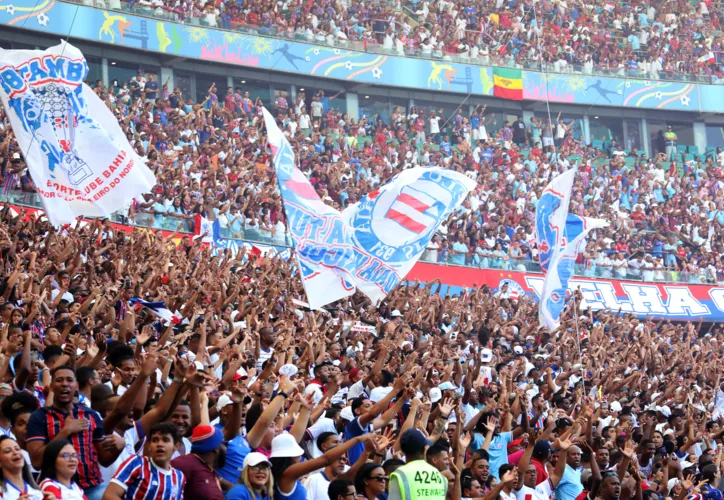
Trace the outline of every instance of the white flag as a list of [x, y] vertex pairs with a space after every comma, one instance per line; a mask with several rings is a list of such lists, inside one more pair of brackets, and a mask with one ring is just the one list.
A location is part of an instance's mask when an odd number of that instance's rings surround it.
[[134, 152], [111, 111], [89, 87], [83, 83], [88, 73], [88, 66], [81, 52], [66, 41], [45, 51], [25, 50], [0, 50], [0, 98], [8, 116], [13, 130], [49, 219], [55, 225], [73, 222], [78, 216], [106, 216], [122, 208], [139, 195], [150, 192], [155, 183], [155, 177], [142, 158]]
[[475, 186], [475, 182], [462, 173], [435, 167], [410, 169], [399, 174], [387, 184], [365, 197], [358, 203], [347, 208], [342, 214], [322, 201], [304, 174], [296, 167], [294, 152], [270, 113], [264, 110], [269, 145], [273, 151], [275, 169], [287, 217], [288, 230], [293, 239], [302, 279], [310, 307], [314, 309], [351, 295], [358, 289], [375, 302], [379, 302], [402, 280], [417, 261], [439, 226]]
[[376, 302], [382, 300], [409, 272], [426, 248], [432, 237], [454, 209], [461, 204], [476, 184], [474, 180], [459, 172], [438, 167], [417, 167], [400, 172], [386, 184], [366, 196], [359, 202], [345, 209], [342, 215], [353, 231], [353, 242], [358, 253], [366, 257], [356, 273], [357, 288]]

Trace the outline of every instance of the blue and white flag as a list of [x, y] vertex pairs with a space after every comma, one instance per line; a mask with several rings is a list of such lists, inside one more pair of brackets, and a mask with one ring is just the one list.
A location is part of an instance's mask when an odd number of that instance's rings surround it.
[[28, 50], [0, 50], [0, 98], [49, 219], [55, 225], [71, 223], [79, 216], [108, 216], [113, 212], [123, 208], [136, 197], [149, 192], [155, 184], [155, 176], [132, 147], [113, 113], [91, 88], [83, 83], [88, 73], [88, 66], [80, 50], [65, 42], [44, 51]]
[[432, 237], [454, 209], [462, 203], [476, 183], [464, 174], [439, 167], [418, 167], [402, 171], [385, 185], [366, 196], [359, 202], [345, 209], [342, 216], [352, 229], [352, 239], [359, 259], [355, 275], [358, 289], [375, 301], [381, 300], [403, 279], [418, 260]]
[[545, 276], [539, 307], [539, 322], [553, 331], [560, 325], [560, 316], [565, 305], [565, 298], [569, 282], [573, 275], [576, 258], [585, 242], [586, 236], [591, 230], [608, 226], [607, 222], [601, 219], [585, 218], [567, 213], [575, 174], [575, 170], [571, 169], [551, 181], [544, 191], [539, 201], [536, 212], [536, 234], [540, 256], [540, 264]]
[[129, 302], [133, 308], [138, 310], [145, 308], [160, 318], [173, 324], [178, 324], [181, 320], [181, 318], [166, 307], [164, 301], [151, 302], [136, 298], [131, 298]]
[[264, 113], [269, 145], [273, 154], [276, 173], [286, 212], [288, 230], [292, 237], [304, 287], [310, 307], [316, 309], [352, 294], [358, 289], [376, 303], [385, 297], [406, 275], [419, 258], [439, 226], [476, 184], [463, 174], [439, 168], [416, 168], [405, 171], [394, 178], [386, 185], [370, 194], [342, 214], [322, 201], [306, 177], [295, 165], [294, 152], [270, 113], [264, 108]]

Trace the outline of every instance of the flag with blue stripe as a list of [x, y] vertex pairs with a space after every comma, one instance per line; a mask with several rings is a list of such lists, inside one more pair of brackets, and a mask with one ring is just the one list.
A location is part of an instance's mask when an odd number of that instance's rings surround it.
[[386, 184], [366, 196], [359, 202], [346, 208], [343, 213], [324, 203], [303, 173], [296, 167], [294, 152], [270, 113], [263, 109], [269, 145], [272, 151], [277, 179], [284, 204], [288, 230], [292, 238], [308, 302], [311, 308], [318, 308], [351, 295], [358, 289], [376, 303], [382, 300], [406, 275], [419, 258], [440, 225], [477, 184], [462, 173], [435, 167], [419, 167], [403, 171]]
[[539, 304], [539, 322], [553, 331], [559, 326], [561, 314], [565, 305], [565, 296], [574, 271], [575, 262], [589, 232], [598, 228], [605, 227], [609, 224], [601, 219], [585, 218], [567, 213], [576, 171], [571, 169], [552, 180], [543, 192], [537, 206], [535, 218], [540, 265], [545, 277]]

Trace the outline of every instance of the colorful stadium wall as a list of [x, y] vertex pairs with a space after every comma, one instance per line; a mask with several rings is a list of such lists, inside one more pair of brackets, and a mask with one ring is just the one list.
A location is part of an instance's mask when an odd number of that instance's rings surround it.
[[[0, 5], [0, 24], [52, 34], [66, 39], [71, 32], [73, 38], [157, 52], [173, 57], [194, 59], [369, 84], [374, 84], [413, 89], [438, 90], [492, 97], [494, 87], [493, 68], [475, 65], [360, 51], [209, 28], [140, 16], [122, 11], [104, 10], [84, 5], [53, 0], [8, 0]], [[613, 78], [575, 74], [570, 75], [522, 71], [523, 99], [573, 104], [702, 112], [724, 112], [724, 85], [712, 85], [683, 82], [651, 81], [632, 78]]]

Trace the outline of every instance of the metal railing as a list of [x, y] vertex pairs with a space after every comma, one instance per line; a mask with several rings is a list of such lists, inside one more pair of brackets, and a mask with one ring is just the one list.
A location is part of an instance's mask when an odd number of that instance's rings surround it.
[[[642, 70], [612, 69], [569, 64], [564, 68], [551, 64], [542, 64], [533, 60], [523, 64], [509, 63], [506, 59], [497, 57], [493, 54], [472, 58], [469, 54], [465, 55], [446, 53], [436, 50], [426, 50], [404, 46], [401, 51], [383, 48], [380, 44], [373, 41], [355, 41], [338, 38], [331, 34], [326, 36], [314, 35], [310, 37], [302, 33], [295, 33], [293, 28], [280, 29], [274, 26], [259, 26], [229, 21], [226, 26], [218, 22], [213, 26], [206, 22], [200, 17], [182, 18], [175, 12], [159, 7], [146, 6], [113, 0], [60, 0], [69, 3], [78, 3], [86, 6], [131, 13], [136, 15], [189, 25], [207, 27], [224, 31], [229, 31], [256, 36], [291, 40], [303, 43], [328, 46], [348, 50], [389, 55], [459, 63], [485, 67], [511, 67], [544, 73], [641, 79], [646, 80], [712, 84], [724, 84], [724, 80], [712, 75], [687, 74], [677, 71], [664, 71], [654, 72]], [[393, 0], [386, 0], [385, 3], [399, 7], [399, 2]], [[625, 39], [621, 38], [621, 43], [627, 43]]]
[[[575, 276], [593, 278], [662, 283], [714, 284], [723, 280], [707, 279], [704, 273], [690, 273], [661, 269], [627, 269], [619, 270], [593, 265], [584, 265], [576, 264], [574, 270]], [[454, 266], [479, 269], [490, 269], [531, 273], [542, 273], [539, 264], [533, 260], [511, 259], [506, 256], [468, 256], [458, 255], [452, 256], [441, 250], [436, 251], [425, 251], [419, 261], [446, 266]], [[144, 212], [137, 212], [131, 215], [117, 212], [108, 217], [114, 222], [123, 225], [147, 228], [154, 230], [177, 231], [182, 235], [194, 234], [193, 218], [183, 215], [161, 215]], [[291, 237], [287, 234], [276, 234], [256, 228], [222, 228], [220, 233], [222, 238], [256, 244], [291, 248], [292, 244]], [[5, 195], [0, 194], [0, 200], [16, 205], [43, 209], [39, 194], [32, 192], [10, 191]]]

